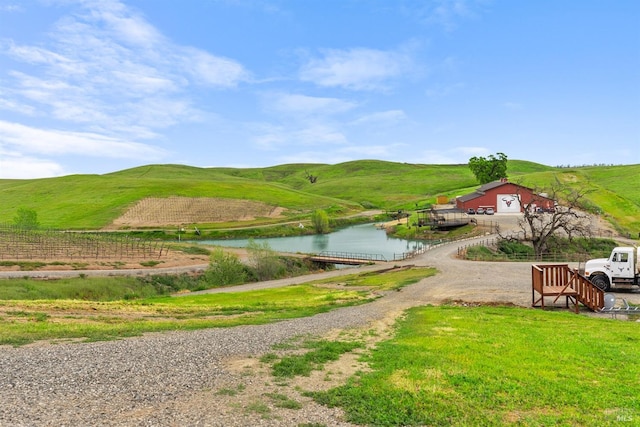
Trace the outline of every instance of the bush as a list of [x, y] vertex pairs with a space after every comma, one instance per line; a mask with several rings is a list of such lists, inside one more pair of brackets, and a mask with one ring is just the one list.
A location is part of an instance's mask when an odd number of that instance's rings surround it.
[[204, 281], [213, 286], [235, 285], [244, 283], [247, 279], [248, 275], [246, 266], [239, 260], [238, 256], [234, 254], [225, 253], [222, 249], [218, 248], [213, 251], [211, 257], [211, 261], [208, 269], [204, 275]]
[[255, 276], [255, 279], [261, 281], [275, 279], [286, 276], [286, 269], [275, 251], [271, 248], [267, 242], [260, 244], [251, 239], [248, 244], [247, 249], [249, 253], [249, 263]]
[[518, 241], [508, 240], [505, 239], [498, 242], [498, 251], [508, 256], [518, 258], [522, 258], [533, 257], [535, 253], [533, 247], [530, 246]]

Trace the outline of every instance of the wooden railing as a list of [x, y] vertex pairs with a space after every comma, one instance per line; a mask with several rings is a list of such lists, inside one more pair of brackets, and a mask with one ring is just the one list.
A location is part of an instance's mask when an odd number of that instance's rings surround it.
[[324, 251], [318, 254], [310, 256], [310, 259], [316, 262], [320, 262], [336, 264], [356, 265], [382, 261], [385, 262], [387, 261], [383, 255], [379, 254], [349, 253], [350, 252]]
[[604, 307], [604, 292], [591, 283], [587, 278], [580, 274], [579, 274], [577, 270], [572, 270], [571, 273], [574, 276], [575, 288], [577, 292], [577, 297], [578, 301], [589, 308], [594, 311], [601, 311]]
[[577, 313], [579, 309], [577, 303], [581, 303], [593, 311], [600, 311], [604, 306], [604, 292], [596, 287], [585, 277], [578, 273], [577, 269], [571, 270], [567, 264], [549, 264], [545, 265], [532, 265], [532, 306], [537, 307], [539, 303], [544, 309], [545, 297], [555, 297], [554, 303], [561, 297], [565, 296], [567, 308], [570, 302], [574, 305]]

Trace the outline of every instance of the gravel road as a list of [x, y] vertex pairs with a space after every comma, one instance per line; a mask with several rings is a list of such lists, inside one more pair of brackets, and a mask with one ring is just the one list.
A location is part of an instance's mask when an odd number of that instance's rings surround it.
[[[405, 263], [436, 267], [440, 273], [396, 292], [391, 292], [367, 305], [345, 308], [307, 318], [297, 319], [266, 325], [152, 334], [116, 341], [74, 344], [36, 344], [18, 348], [0, 347], [0, 426], [296, 426], [302, 423], [314, 423], [330, 426], [350, 426], [342, 418], [339, 410], [320, 406], [296, 394], [295, 398], [305, 403], [301, 409], [276, 409], [250, 410], [252, 401], [229, 393], [221, 394], [219, 390], [250, 390], [254, 399], [269, 391], [291, 395], [293, 388], [280, 388], [259, 375], [255, 363], [249, 376], [245, 370], [232, 368], [234, 361], [250, 361], [270, 351], [273, 345], [304, 334], [319, 336], [346, 330], [369, 329], [373, 323], [396, 318], [406, 308], [428, 304], [437, 304], [447, 300], [461, 300], [469, 302], [499, 302], [527, 306], [531, 303], [530, 263], [484, 263], [461, 261], [454, 258], [458, 244], [435, 248]], [[235, 287], [234, 291], [304, 282], [309, 277]], [[359, 270], [375, 269], [381, 266], [365, 266]], [[635, 293], [632, 300], [640, 301]]]

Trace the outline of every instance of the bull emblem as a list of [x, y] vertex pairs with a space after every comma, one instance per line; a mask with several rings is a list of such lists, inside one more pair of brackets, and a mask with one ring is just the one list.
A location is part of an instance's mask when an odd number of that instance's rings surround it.
[[510, 197], [506, 197], [502, 198], [502, 201], [507, 205], [505, 206], [510, 207], [512, 203], [515, 199], [516, 198], [512, 196]]

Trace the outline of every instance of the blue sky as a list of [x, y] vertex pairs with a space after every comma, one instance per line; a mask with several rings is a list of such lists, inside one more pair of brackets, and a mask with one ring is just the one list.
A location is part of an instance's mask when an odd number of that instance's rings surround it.
[[152, 163], [176, 163], [202, 167], [263, 167], [289, 163], [335, 163], [363, 159], [432, 164], [466, 163], [470, 157], [504, 152], [510, 159], [528, 160], [549, 165], [640, 164], [640, 1], [629, 0], [171, 0], [0, 0], [0, 178], [32, 178], [84, 173], [106, 173]]

